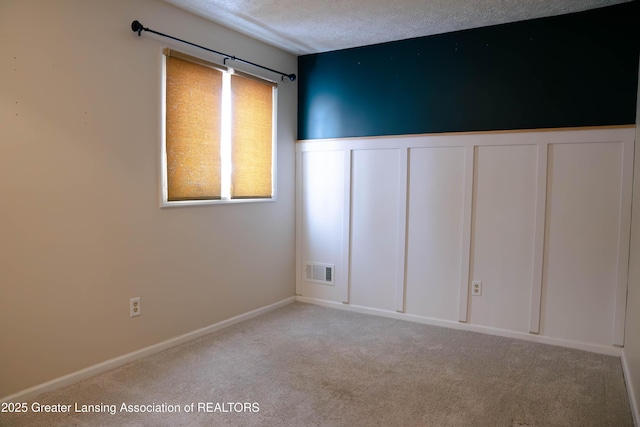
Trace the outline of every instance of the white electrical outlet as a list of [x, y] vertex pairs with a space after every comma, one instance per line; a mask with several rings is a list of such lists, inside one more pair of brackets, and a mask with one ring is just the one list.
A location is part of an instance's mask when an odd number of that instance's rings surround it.
[[482, 281], [472, 281], [472, 296], [481, 296], [482, 294]]
[[140, 316], [141, 314], [141, 301], [140, 297], [130, 298], [130, 317]]

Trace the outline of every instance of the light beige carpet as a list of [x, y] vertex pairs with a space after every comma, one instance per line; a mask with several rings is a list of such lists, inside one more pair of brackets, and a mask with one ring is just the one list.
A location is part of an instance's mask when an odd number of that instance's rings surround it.
[[[0, 425], [5, 426], [508, 426], [610, 426], [615, 427], [632, 426], [632, 419], [619, 358], [511, 339], [399, 321], [299, 303], [272, 312], [54, 392], [38, 396], [28, 406], [50, 404], [52, 409], [69, 405], [69, 413], [0, 414]], [[98, 409], [103, 412], [74, 412], [83, 409]], [[153, 412], [128, 412], [150, 408]]]

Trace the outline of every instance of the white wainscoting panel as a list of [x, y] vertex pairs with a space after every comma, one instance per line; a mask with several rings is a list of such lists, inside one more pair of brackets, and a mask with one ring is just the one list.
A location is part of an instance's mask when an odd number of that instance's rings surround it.
[[544, 258], [544, 240], [545, 230], [546, 208], [547, 180], [548, 145], [541, 142], [537, 147], [537, 180], [535, 214], [534, 243], [533, 254], [530, 317], [529, 331], [538, 335], [540, 328], [540, 313], [542, 301], [542, 293]]
[[398, 173], [399, 174], [398, 187], [398, 219], [397, 246], [396, 279], [395, 283], [396, 289], [396, 295], [395, 299], [396, 305], [395, 309], [399, 312], [405, 312], [406, 278], [407, 215], [409, 175], [408, 171], [409, 155], [409, 150], [406, 146], [400, 149], [400, 161]]
[[[344, 165], [344, 159], [347, 154], [343, 151], [321, 151], [317, 152], [303, 152], [301, 160], [302, 164], [301, 169], [303, 191], [301, 196], [302, 200], [302, 220], [300, 226], [302, 237], [302, 244], [300, 262], [301, 275], [300, 294], [311, 297], [342, 302], [341, 293], [348, 285], [348, 265], [344, 264], [342, 255], [343, 247], [343, 228], [347, 226], [344, 221], [345, 200], [343, 196], [345, 182]], [[328, 285], [305, 281], [304, 266], [307, 262], [315, 262], [335, 265], [334, 274], [334, 285]]]
[[356, 305], [396, 311], [397, 266], [399, 221], [399, 208], [400, 196], [398, 192], [400, 184], [400, 149], [365, 149], [352, 151], [352, 201], [351, 234], [351, 265], [349, 302]]
[[[297, 144], [296, 291], [300, 297], [370, 312], [498, 334], [529, 336], [541, 342], [566, 343], [567, 347], [616, 351], [624, 342], [630, 226], [631, 194], [635, 127], [404, 136], [307, 141]], [[335, 286], [304, 281], [304, 262], [335, 264]], [[482, 296], [472, 296], [469, 289], [473, 280], [482, 281]]]
[[544, 302], [542, 308], [542, 333], [551, 337], [611, 346], [613, 339], [613, 325], [618, 263], [618, 240], [621, 200], [623, 143], [591, 143], [553, 144], [549, 146], [548, 172], [547, 211], [545, 246], [545, 271], [543, 285]]
[[628, 283], [629, 279], [630, 255], [632, 202], [633, 182], [634, 158], [634, 145], [632, 141], [623, 141], [620, 206], [620, 213], [618, 237], [618, 252], [617, 259], [618, 263], [616, 279], [617, 285], [615, 300], [613, 334], [613, 345], [620, 346], [624, 346], [625, 342], [625, 329], [626, 319]]
[[469, 293], [471, 253], [473, 208], [474, 180], [475, 154], [475, 145], [467, 143], [465, 146], [464, 199], [463, 216], [463, 224], [462, 259], [460, 279], [458, 284], [459, 290], [458, 322], [468, 322]]
[[474, 324], [522, 332], [529, 332], [529, 319], [534, 241], [537, 162], [537, 147], [533, 145], [507, 145], [503, 146], [482, 146], [476, 148], [472, 257], [470, 281], [482, 281], [482, 296], [470, 296], [470, 321]]
[[409, 154], [409, 189], [406, 278], [406, 313], [454, 321], [458, 320], [458, 297], [463, 255], [462, 247], [465, 164], [465, 147], [448, 147], [412, 148]]

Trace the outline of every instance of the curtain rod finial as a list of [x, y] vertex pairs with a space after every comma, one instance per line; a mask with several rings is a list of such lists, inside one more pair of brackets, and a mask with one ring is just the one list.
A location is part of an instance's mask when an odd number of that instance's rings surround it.
[[141, 35], [141, 31], [145, 29], [144, 28], [142, 24], [137, 20], [135, 20], [131, 23], [131, 27], [132, 31], [137, 32], [139, 37]]
[[286, 76], [288, 77], [290, 81], [295, 81], [297, 77], [296, 74], [290, 74]]

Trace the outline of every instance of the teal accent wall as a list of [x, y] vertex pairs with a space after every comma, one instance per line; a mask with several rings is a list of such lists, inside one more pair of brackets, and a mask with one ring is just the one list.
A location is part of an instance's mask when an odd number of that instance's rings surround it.
[[577, 13], [324, 53], [299, 56], [298, 139], [309, 139], [469, 131], [505, 130], [635, 124], [638, 77], [640, 2], [633, 2]]

